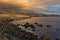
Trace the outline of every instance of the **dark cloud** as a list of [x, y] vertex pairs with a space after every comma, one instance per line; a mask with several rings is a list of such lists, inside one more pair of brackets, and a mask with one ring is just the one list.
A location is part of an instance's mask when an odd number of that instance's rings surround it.
[[24, 9], [23, 11], [22, 6], [18, 6], [10, 4], [0, 3], [0, 11], [5, 10], [3, 11], [12, 12], [20, 12], [18, 13], [23, 12], [24, 12]]
[[15, 5], [6, 4], [0, 3], [0, 9], [9, 9], [16, 10], [20, 10], [22, 8]]

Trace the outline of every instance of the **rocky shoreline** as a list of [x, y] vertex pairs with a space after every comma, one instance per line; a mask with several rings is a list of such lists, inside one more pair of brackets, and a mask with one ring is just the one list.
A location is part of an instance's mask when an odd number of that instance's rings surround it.
[[36, 35], [33, 34], [20, 29], [21, 28], [16, 27], [18, 26], [13, 24], [8, 23], [12, 21], [12, 19], [6, 18], [2, 19], [0, 19], [0, 40], [39, 40]]

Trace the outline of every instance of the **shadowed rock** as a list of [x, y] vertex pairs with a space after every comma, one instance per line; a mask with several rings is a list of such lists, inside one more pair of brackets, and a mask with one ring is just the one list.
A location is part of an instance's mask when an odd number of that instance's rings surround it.
[[52, 27], [49, 25], [47, 25], [47, 27]]
[[40, 27], [43, 27], [42, 23], [41, 25], [40, 23]]

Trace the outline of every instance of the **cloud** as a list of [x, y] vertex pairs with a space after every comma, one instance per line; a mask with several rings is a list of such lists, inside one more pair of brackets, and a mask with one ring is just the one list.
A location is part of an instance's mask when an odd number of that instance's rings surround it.
[[49, 5], [51, 6], [47, 6], [46, 8], [49, 12], [60, 13], [60, 5]]
[[[59, 12], [60, 8], [60, 6], [57, 5], [60, 5], [60, 0], [0, 0], [0, 3], [4, 3], [13, 5], [21, 7], [19, 6], [23, 7], [21, 8], [25, 10], [26, 9], [27, 10], [34, 11], [35, 13], [35, 11], [39, 13], [42, 12]], [[55, 7], [55, 5], [56, 5], [56, 6]]]
[[13, 5], [3, 3], [1, 4], [0, 5], [0, 10], [3, 10], [12, 11], [10, 12], [15, 11], [22, 11], [21, 7], [22, 9], [21, 5], [20, 7]]
[[27, 8], [35, 7], [36, 8], [40, 8], [41, 9], [42, 8], [43, 10], [44, 6], [48, 5], [59, 4], [60, 4], [60, 0], [0, 0], [0, 3], [5, 3], [12, 4], [20, 6], [25, 6]]
[[15, 5], [20, 6], [24, 6], [25, 10], [27, 8], [38, 8], [43, 9], [45, 4], [43, 3], [46, 3], [47, 0], [1, 0], [0, 3], [6, 3]]

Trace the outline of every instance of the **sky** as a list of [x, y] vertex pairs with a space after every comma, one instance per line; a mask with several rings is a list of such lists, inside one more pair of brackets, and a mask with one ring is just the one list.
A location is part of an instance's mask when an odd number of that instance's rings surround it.
[[31, 12], [32, 11], [36, 13], [49, 13], [56, 14], [60, 14], [60, 0], [0, 0], [0, 3], [9, 4], [10, 5], [14, 5], [20, 7], [21, 7], [21, 9], [30, 11]]

